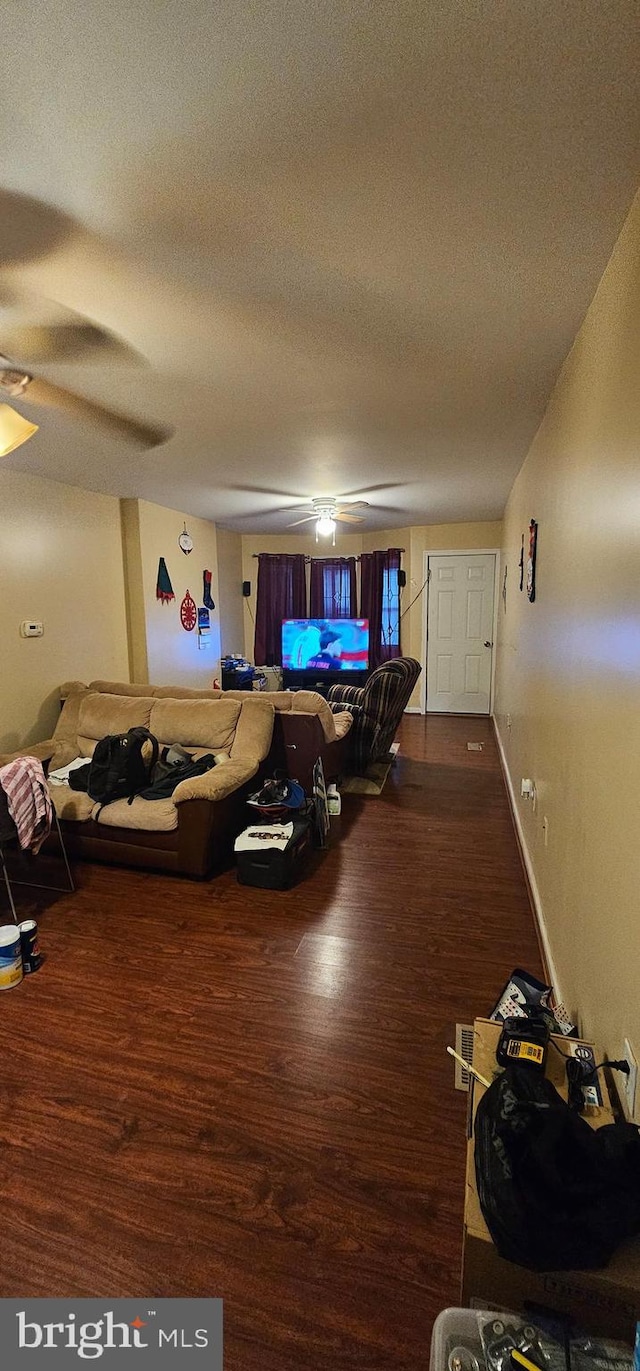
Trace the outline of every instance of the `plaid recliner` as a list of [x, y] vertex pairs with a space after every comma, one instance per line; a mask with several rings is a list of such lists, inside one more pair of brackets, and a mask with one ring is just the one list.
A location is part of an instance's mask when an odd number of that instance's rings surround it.
[[353, 714], [354, 722], [348, 737], [350, 768], [359, 774], [372, 763], [386, 756], [393, 741], [405, 708], [421, 671], [420, 663], [409, 656], [390, 660], [374, 670], [363, 687], [335, 685], [330, 688], [327, 698], [334, 713], [346, 709]]

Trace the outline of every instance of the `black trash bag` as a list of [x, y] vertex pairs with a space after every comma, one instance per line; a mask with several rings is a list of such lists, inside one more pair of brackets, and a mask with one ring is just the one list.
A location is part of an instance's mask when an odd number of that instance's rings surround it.
[[631, 1123], [617, 1123], [594, 1129], [564, 1101], [547, 1078], [526, 1068], [511, 1066], [493, 1082], [479, 1102], [475, 1122], [475, 1163], [478, 1194], [482, 1212], [497, 1250], [503, 1258], [535, 1271], [596, 1269], [605, 1266], [620, 1243], [640, 1232], [640, 1129]]

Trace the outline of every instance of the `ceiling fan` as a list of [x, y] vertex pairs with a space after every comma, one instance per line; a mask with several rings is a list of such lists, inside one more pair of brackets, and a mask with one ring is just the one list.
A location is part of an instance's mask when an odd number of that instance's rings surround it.
[[[4, 283], [0, 289], [0, 399], [5, 396], [31, 404], [57, 409], [135, 447], [147, 449], [165, 442], [171, 430], [137, 421], [34, 375], [30, 366], [92, 360], [143, 361], [135, 350], [114, 334], [86, 317], [39, 297], [18, 294]], [[29, 421], [7, 404], [0, 404], [0, 457], [5, 455], [37, 432], [37, 425]], [[20, 358], [26, 365], [21, 365], [9, 358]]]
[[340, 501], [335, 497], [318, 497], [312, 499], [309, 505], [299, 507], [310, 511], [304, 517], [289, 524], [288, 528], [294, 528], [306, 523], [315, 521], [316, 541], [323, 536], [332, 536], [334, 546], [336, 527], [337, 522], [355, 524], [364, 522], [363, 516], [352, 511], [368, 508], [368, 502], [360, 500], [356, 501]]
[[[14, 366], [7, 358], [0, 356], [0, 394], [32, 404], [61, 411], [133, 446], [146, 449], [159, 445], [170, 436], [170, 429], [144, 424], [87, 399]], [[9, 405], [0, 403], [0, 456], [6, 455], [37, 431], [38, 426], [27, 420]]]

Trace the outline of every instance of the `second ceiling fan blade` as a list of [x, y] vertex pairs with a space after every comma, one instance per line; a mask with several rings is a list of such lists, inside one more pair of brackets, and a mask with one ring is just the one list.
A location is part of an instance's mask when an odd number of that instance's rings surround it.
[[349, 513], [344, 513], [336, 512], [335, 517], [339, 522], [356, 523], [364, 522], [363, 516], [353, 515]]
[[308, 522], [317, 521], [319, 515], [315, 514], [312, 514], [303, 519], [298, 520], [292, 523], [286, 526], [292, 528]]
[[171, 435], [171, 429], [145, 424], [97, 404], [40, 378], [33, 378], [28, 383], [21, 398], [28, 404], [41, 405], [59, 410], [108, 434], [114, 438], [118, 437], [128, 444], [143, 449], [152, 448], [166, 441]]
[[66, 362], [108, 358], [123, 362], [142, 361], [139, 354], [115, 335], [88, 320], [78, 322], [55, 322], [51, 323], [19, 322], [4, 328], [0, 336], [0, 352], [28, 365], [42, 365], [57, 362]]

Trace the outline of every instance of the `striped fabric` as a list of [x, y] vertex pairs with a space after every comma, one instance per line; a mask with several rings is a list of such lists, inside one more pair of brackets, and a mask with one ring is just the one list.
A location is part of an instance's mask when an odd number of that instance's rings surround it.
[[53, 819], [53, 808], [41, 762], [29, 755], [15, 760], [0, 768], [0, 785], [6, 797], [8, 811], [13, 821], [21, 849], [37, 852], [50, 831]]
[[421, 666], [414, 658], [402, 657], [385, 663], [371, 673], [364, 687], [335, 685], [329, 689], [328, 700], [333, 711], [348, 709], [354, 714], [354, 724], [348, 736], [350, 741], [350, 766], [357, 773], [361, 773], [372, 763], [386, 756], [393, 741], [403, 713], [421, 671]]

